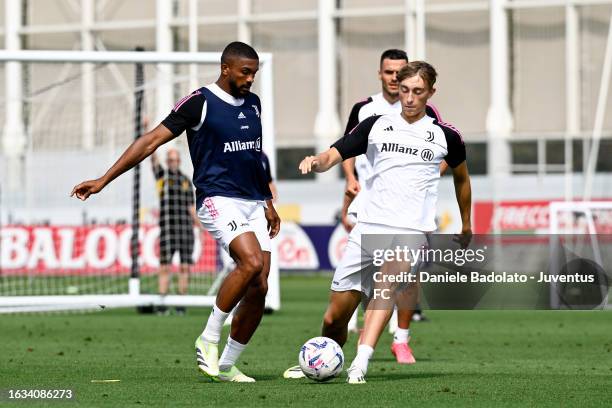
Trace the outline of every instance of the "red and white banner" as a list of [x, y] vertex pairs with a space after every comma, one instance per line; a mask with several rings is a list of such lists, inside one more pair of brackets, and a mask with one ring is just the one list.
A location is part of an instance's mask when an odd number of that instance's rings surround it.
[[498, 202], [497, 206], [492, 202], [476, 202], [473, 207], [474, 221], [474, 233], [481, 234], [493, 233], [497, 224], [498, 231], [503, 232], [517, 232], [532, 233], [545, 230], [547, 231], [549, 227], [549, 201], [539, 200], [541, 201], [506, 201]]
[[[131, 258], [131, 241], [132, 229], [127, 225], [68, 226], [20, 226], [8, 225], [0, 229], [0, 274], [5, 275], [31, 274], [52, 275], [75, 275], [126, 274], [130, 272]], [[159, 266], [159, 226], [145, 225], [139, 230], [140, 258], [140, 272], [145, 273], [155, 272]], [[217, 245], [209, 234], [197, 232], [193, 255], [195, 263], [193, 271], [197, 273], [217, 271]]]
[[[550, 229], [549, 210], [549, 205], [551, 201], [562, 201], [560, 200], [535, 200], [531, 201], [501, 201], [496, 204], [490, 201], [480, 202], [474, 203], [473, 208], [473, 232], [479, 234], [485, 234], [495, 232], [495, 225], [500, 233], [549, 233]], [[602, 211], [594, 210], [594, 214], [596, 218], [597, 232], [608, 234], [612, 232], [612, 211]], [[571, 229], [575, 231], [580, 231], [574, 224]], [[564, 221], [561, 217], [559, 221]], [[561, 224], [560, 228], [564, 228]]]

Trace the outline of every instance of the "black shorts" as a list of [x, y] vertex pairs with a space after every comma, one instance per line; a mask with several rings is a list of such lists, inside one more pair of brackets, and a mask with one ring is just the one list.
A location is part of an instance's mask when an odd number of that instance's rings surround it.
[[179, 253], [181, 264], [193, 264], [193, 257], [194, 237], [192, 228], [174, 229], [168, 229], [162, 227], [160, 231], [160, 265], [167, 265], [171, 263], [174, 253], [178, 251]]

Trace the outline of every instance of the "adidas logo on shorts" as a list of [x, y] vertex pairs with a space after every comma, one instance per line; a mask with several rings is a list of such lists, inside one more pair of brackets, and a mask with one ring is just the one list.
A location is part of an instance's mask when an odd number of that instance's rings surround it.
[[240, 112], [239, 116], [238, 114], [238, 119], [246, 119], [246, 117], [243, 112]]

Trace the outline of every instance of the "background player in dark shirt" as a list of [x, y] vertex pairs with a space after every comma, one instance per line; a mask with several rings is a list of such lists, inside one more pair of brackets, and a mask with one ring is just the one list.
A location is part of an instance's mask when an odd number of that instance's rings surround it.
[[264, 168], [267, 182], [271, 192], [273, 201], [276, 202], [278, 199], [278, 191], [274, 182], [271, 171], [270, 163], [267, 155], [262, 150], [261, 160], [262, 158], [262, 164]]
[[[160, 199], [159, 218], [160, 236], [159, 240], [160, 250], [160, 266], [158, 278], [159, 294], [164, 296], [169, 292], [170, 276], [170, 266], [174, 254], [178, 251], [180, 259], [180, 266], [178, 280], [178, 293], [182, 295], [187, 294], [189, 275], [189, 269], [193, 262], [194, 231], [193, 226], [202, 228], [195, 211], [194, 196], [191, 180], [180, 171], [180, 153], [175, 149], [171, 148], [167, 150], [166, 169], [162, 167], [155, 153], [151, 156], [152, 162], [152, 168], [156, 181], [156, 188]], [[164, 313], [168, 310], [164, 305], [157, 308], [159, 313]], [[177, 307], [176, 312], [182, 315], [185, 311], [185, 307]]]

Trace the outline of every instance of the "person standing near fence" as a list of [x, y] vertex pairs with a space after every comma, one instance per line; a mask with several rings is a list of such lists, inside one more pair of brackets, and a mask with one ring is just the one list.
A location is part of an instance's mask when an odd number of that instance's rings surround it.
[[[158, 277], [159, 294], [163, 296], [168, 293], [171, 279], [170, 270], [174, 254], [178, 252], [180, 259], [180, 263], [178, 279], [178, 294], [187, 295], [190, 267], [193, 263], [194, 232], [193, 225], [202, 228], [196, 214], [193, 189], [190, 179], [180, 171], [180, 154], [176, 149], [171, 148], [167, 150], [166, 168], [162, 167], [156, 154], [151, 155], [152, 168], [156, 181], [156, 189], [160, 200], [159, 215], [160, 239], [159, 238], [160, 267]], [[168, 311], [166, 306], [159, 306], [157, 312], [165, 315]], [[177, 314], [185, 314], [185, 307], [176, 307]]]

